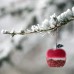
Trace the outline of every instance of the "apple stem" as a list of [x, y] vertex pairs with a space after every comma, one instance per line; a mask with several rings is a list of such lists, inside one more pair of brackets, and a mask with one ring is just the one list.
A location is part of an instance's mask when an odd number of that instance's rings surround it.
[[61, 44], [59, 44], [55, 47], [60, 48], [64, 46]]

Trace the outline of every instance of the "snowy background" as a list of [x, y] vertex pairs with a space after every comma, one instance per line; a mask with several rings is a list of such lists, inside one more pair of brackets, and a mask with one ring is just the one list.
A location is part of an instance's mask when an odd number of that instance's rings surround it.
[[[45, 55], [47, 50], [51, 48], [55, 48], [55, 33], [48, 34], [46, 33], [34, 34], [23, 36], [21, 35], [17, 35], [13, 37], [14, 42], [12, 42], [12, 37], [11, 39], [10, 35], [5, 35], [0, 33], [0, 74], [60, 74], [73, 74], [74, 72], [74, 38], [74, 23], [73, 21], [67, 24], [67, 25], [60, 28], [59, 31], [58, 43], [62, 43], [64, 45], [63, 49], [66, 51], [67, 55], [67, 60], [65, 66], [62, 68], [49, 68], [46, 62], [46, 59]], [[24, 29], [29, 29], [32, 25], [41, 24], [44, 19], [49, 19], [51, 14], [52, 16], [55, 12], [57, 16], [63, 12], [70, 8], [71, 9], [74, 4], [74, 0], [0, 0], [0, 32], [3, 29], [10, 31], [14, 29], [15, 31], [26, 30]]]

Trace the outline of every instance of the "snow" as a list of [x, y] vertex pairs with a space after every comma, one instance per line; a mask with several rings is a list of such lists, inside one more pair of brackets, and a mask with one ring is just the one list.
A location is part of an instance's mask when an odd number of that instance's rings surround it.
[[[69, 23], [67, 26], [63, 26], [63, 27], [59, 29], [59, 34], [58, 43], [62, 43], [64, 45], [63, 49], [66, 51], [67, 55], [67, 59], [65, 67], [58, 69], [52, 69], [48, 68], [46, 61], [46, 59], [45, 54], [47, 50], [51, 48], [55, 48], [55, 44], [56, 34], [53, 32], [52, 32], [49, 34], [45, 33], [47, 34], [42, 33], [38, 34], [25, 35], [25, 36], [18, 35], [14, 36], [14, 46], [11, 42], [11, 40], [10, 35], [0, 34], [0, 52], [3, 52], [1, 53], [0, 54], [0, 60], [5, 57], [9, 55], [10, 54], [11, 59], [10, 59], [14, 65], [15, 66], [10, 65], [9, 63], [3, 62], [3, 65], [0, 70], [0, 74], [32, 74], [60, 74], [73, 74], [74, 72], [74, 59], [73, 61], [74, 55], [74, 49], [73, 51], [74, 45], [74, 29], [71, 33], [69, 25], [72, 24], [73, 26], [74, 22], [71, 22], [73, 23]], [[12, 10], [10, 6], [11, 6], [12, 3], [15, 3], [16, 7], [16, 11], [19, 7], [22, 8], [27, 8], [23, 13], [22, 15], [18, 16], [19, 15], [12, 16], [11, 14], [7, 14], [1, 17], [0, 18], [0, 32], [3, 28], [5, 31], [5, 29], [11, 32], [12, 29], [14, 29], [14, 31], [19, 31], [27, 29], [30, 29], [32, 25], [40, 24], [39, 25], [36, 29], [41, 28], [39, 27], [43, 25], [42, 24], [43, 20], [45, 24], [49, 26], [48, 22], [50, 22], [49, 20], [50, 18], [49, 16], [53, 15], [53, 13], [56, 13], [57, 16], [66, 10], [68, 11], [66, 12], [71, 12], [71, 9], [67, 10], [67, 8], [71, 8], [73, 6], [71, 2], [71, 0], [70, 1], [64, 0], [53, 0], [52, 5], [50, 0], [0, 0], [0, 7], [5, 6], [8, 10]], [[63, 3], [65, 2], [66, 4], [65, 9], [62, 10], [58, 9], [56, 4], [59, 3], [61, 4], [63, 1]], [[22, 45], [23, 50], [16, 50], [16, 45], [20, 45], [18, 44]], [[54, 17], [55, 16], [51, 16], [52, 20], [50, 20], [55, 22], [53, 23], [51, 22], [51, 27], [55, 27], [54, 26], [56, 23], [52, 17]], [[35, 16], [37, 21], [38, 22], [33, 22]], [[73, 13], [74, 11], [74, 6], [72, 9]], [[32, 9], [32, 11], [28, 10], [28, 8]], [[68, 7], [68, 2], [71, 5], [69, 6]], [[59, 15], [58, 20], [60, 17]], [[46, 19], [45, 22], [44, 20], [45, 19]], [[66, 14], [68, 13], [63, 13]], [[64, 15], [63, 17], [65, 17]], [[74, 13], [73, 14], [74, 16]]]

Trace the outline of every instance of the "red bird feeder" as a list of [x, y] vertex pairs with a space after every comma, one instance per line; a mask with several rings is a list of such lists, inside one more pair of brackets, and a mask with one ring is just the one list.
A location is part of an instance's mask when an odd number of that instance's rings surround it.
[[56, 48], [55, 50], [53, 49], [49, 49], [46, 54], [46, 58], [48, 66], [51, 67], [63, 67], [65, 65], [66, 59], [66, 54], [64, 50], [60, 48]]
[[49, 67], [63, 67], [65, 65], [66, 59], [66, 52], [60, 47], [64, 47], [63, 46], [62, 44], [57, 44], [58, 36], [57, 32], [58, 34], [58, 30], [57, 28], [56, 35], [56, 48], [54, 49], [49, 49], [46, 53], [46, 57], [47, 63]]

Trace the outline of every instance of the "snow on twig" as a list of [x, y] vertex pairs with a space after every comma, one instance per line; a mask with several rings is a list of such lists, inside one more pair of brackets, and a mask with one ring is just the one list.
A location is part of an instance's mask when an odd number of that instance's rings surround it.
[[51, 15], [49, 20], [47, 19], [45, 19], [42, 23], [42, 25], [36, 24], [38, 25], [34, 25], [30, 28], [32, 29], [28, 29], [24, 31], [24, 30], [19, 31], [21, 32], [14, 32], [16, 31], [11, 32], [4, 30], [0, 31], [4, 34], [11, 34], [9, 35], [13, 36], [18, 34], [23, 35], [35, 33], [46, 32], [50, 31], [55, 30], [60, 27], [64, 25], [73, 20], [74, 20], [74, 7], [72, 7], [72, 10], [68, 9], [66, 9], [68, 10], [62, 13], [58, 16], [55, 15], [55, 12], [52, 16]]

